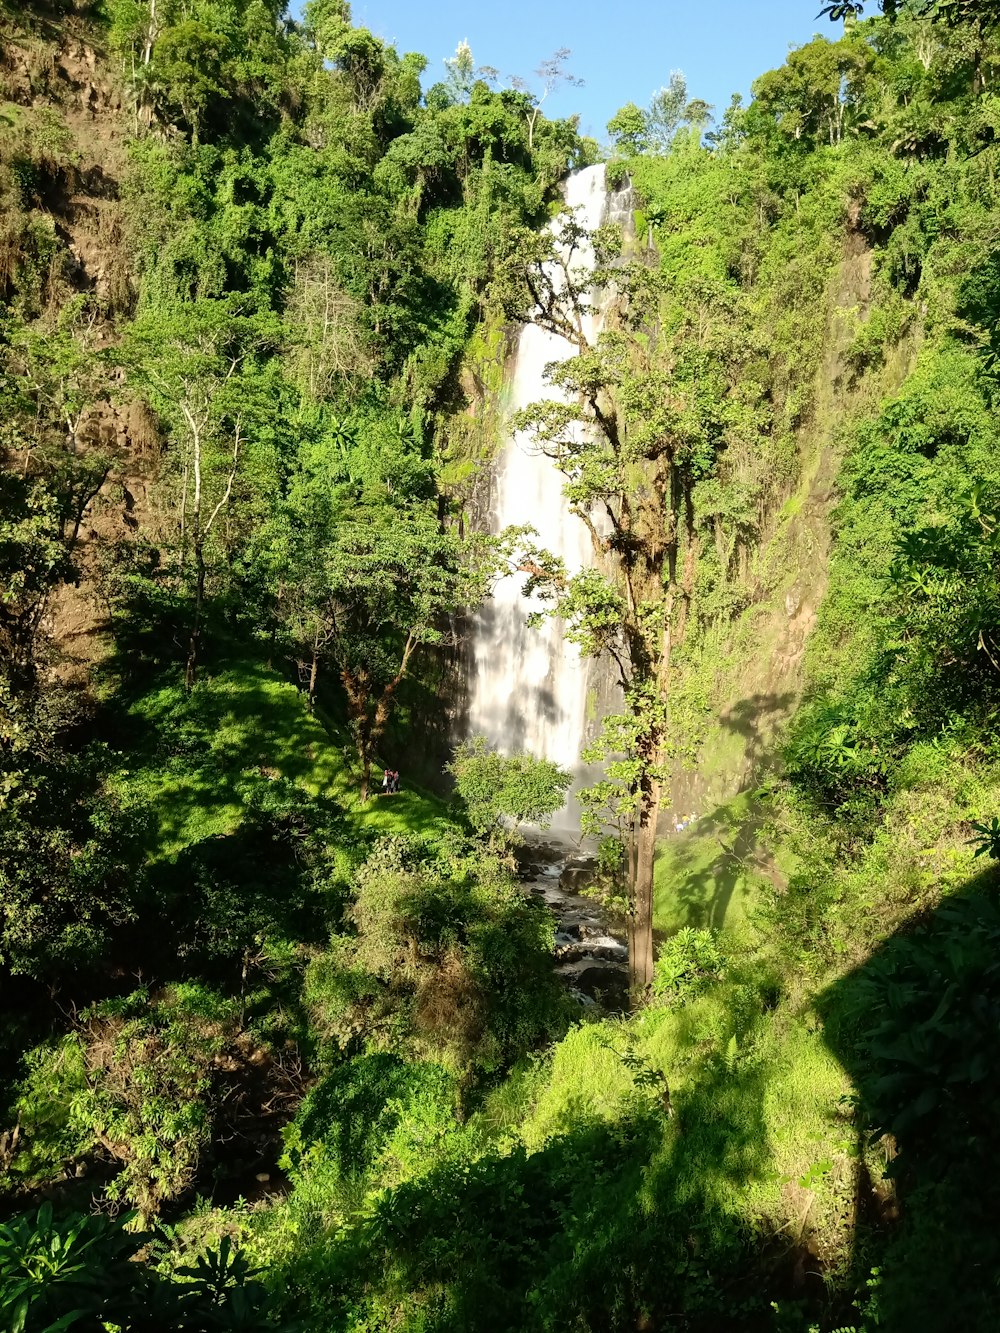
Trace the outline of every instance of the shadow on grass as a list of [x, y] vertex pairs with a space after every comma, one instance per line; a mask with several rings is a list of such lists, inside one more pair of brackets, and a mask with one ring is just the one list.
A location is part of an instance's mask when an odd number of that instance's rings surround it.
[[719, 716], [719, 723], [725, 729], [739, 736], [744, 743], [745, 769], [751, 781], [759, 778], [761, 768], [773, 757], [775, 728], [783, 720], [788, 718], [797, 696], [791, 692], [777, 693], [758, 693], [735, 703]]
[[[991, 868], [910, 928], [891, 937], [861, 966], [828, 989], [819, 1001], [828, 1043], [858, 1088], [861, 1124], [883, 1135], [897, 1197], [890, 1208], [883, 1206], [893, 1186], [861, 1179], [861, 1193], [869, 1195], [857, 1236], [856, 1263], [860, 1282], [877, 1266], [880, 1328], [900, 1331], [986, 1333], [1000, 1327], [1000, 1215], [994, 1183], [1000, 1127], [1000, 872]], [[897, 1206], [902, 1216], [898, 1225], [887, 1225]]]
[[[681, 834], [669, 836], [660, 843], [656, 879], [656, 926], [666, 934], [685, 926], [717, 929], [732, 925], [743, 915], [755, 876], [773, 876], [773, 867], [759, 849], [758, 836], [764, 821], [761, 808], [747, 789], [699, 818]], [[740, 738], [745, 756], [741, 771], [731, 773], [732, 781], [743, 784], [757, 779], [774, 762], [774, 730], [779, 721], [787, 715], [796, 697], [788, 692], [779, 694], [756, 694], [734, 704], [718, 719], [722, 727]]]
[[122, 729], [128, 740], [129, 769], [124, 782], [126, 790], [155, 814], [155, 827], [149, 851], [152, 858], [175, 855], [188, 845], [238, 828], [249, 793], [280, 777], [301, 787], [305, 796], [331, 801], [344, 811], [347, 822], [359, 836], [367, 830], [435, 835], [445, 824], [444, 804], [422, 793], [405, 790], [389, 802], [377, 799], [361, 804], [351, 745], [345, 737], [332, 734], [305, 706], [301, 692], [261, 664], [251, 662], [234, 666], [214, 677], [204, 676], [190, 695], [176, 678], [133, 701]]
[[744, 900], [754, 876], [768, 873], [758, 848], [758, 835], [764, 822], [762, 809], [747, 792], [697, 820], [689, 830], [661, 841], [658, 851], [656, 881], [656, 926], [669, 934], [683, 926], [721, 928], [732, 925], [744, 912]]
[[312, 1327], [344, 1327], [348, 1309], [358, 1326], [474, 1333], [543, 1329], [620, 1330], [679, 1328], [705, 1333], [725, 1328], [771, 1328], [771, 1301], [788, 1287], [795, 1256], [769, 1254], [745, 1202], [749, 1192], [772, 1173], [772, 1151], [762, 1113], [769, 1074], [760, 1063], [719, 1060], [675, 1094], [672, 1119], [655, 1103], [635, 1095], [626, 1111], [613, 1121], [600, 1118], [581, 1096], [566, 1102], [557, 1131], [540, 1150], [470, 1157], [454, 1152], [422, 1176], [371, 1196], [367, 1208], [336, 1234], [313, 1229], [276, 1277], [292, 1315], [309, 1312]]
[[[934, 911], [888, 940], [865, 964], [826, 989], [819, 1001], [826, 1041], [859, 1090], [858, 1133], [879, 1132], [891, 1149], [893, 1185], [874, 1179], [871, 1154], [858, 1159], [853, 1267], [823, 1279], [803, 1239], [783, 1244], [756, 1206], [774, 1180], [775, 1157], [764, 1112], [774, 1070], [750, 1054], [710, 1055], [674, 1094], [674, 1118], [637, 1093], [612, 1120], [600, 1118], [589, 1095], [567, 1095], [550, 1137], [540, 1149], [475, 1150], [460, 1135], [452, 1151], [434, 1149], [429, 1171], [394, 1187], [369, 1189], [365, 1203], [338, 1231], [306, 1233], [276, 1276], [293, 1314], [309, 1313], [312, 1327], [386, 1327], [430, 1333], [504, 1333], [515, 1330], [685, 1330], [689, 1333], [845, 1327], [904, 1333], [993, 1333], [1000, 1311], [1000, 1213], [992, 1189], [1000, 1112], [1000, 873], [992, 869]], [[861, 1317], [850, 1307], [858, 1291], [870, 1307]]]

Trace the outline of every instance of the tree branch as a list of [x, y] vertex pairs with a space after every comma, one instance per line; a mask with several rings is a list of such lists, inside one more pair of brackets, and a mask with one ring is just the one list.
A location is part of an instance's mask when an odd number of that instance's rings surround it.
[[224, 493], [213, 510], [203, 530], [203, 536], [207, 536], [214, 522], [220, 511], [227, 503], [230, 497], [237, 469], [241, 442], [240, 428], [241, 424], [240, 418], [237, 416], [236, 423], [232, 466], [230, 471]]

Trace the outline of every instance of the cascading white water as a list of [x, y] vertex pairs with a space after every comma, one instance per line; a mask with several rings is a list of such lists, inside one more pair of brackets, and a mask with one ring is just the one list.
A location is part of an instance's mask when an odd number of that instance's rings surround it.
[[[533, 603], [522, 595], [527, 575], [515, 574], [502, 579], [477, 622], [473, 636], [474, 668], [469, 714], [470, 733], [484, 735], [506, 753], [523, 750], [554, 761], [575, 774], [581, 771], [580, 751], [587, 720], [588, 664], [564, 637], [562, 623], [551, 618], [532, 628], [526, 623]], [[492, 519], [495, 529], [527, 524], [535, 528], [540, 546], [560, 557], [571, 574], [592, 563], [590, 540], [583, 522], [571, 513], [562, 493], [563, 479], [556, 466], [527, 439], [512, 433], [506, 442], [497, 469]], [[508, 409], [513, 412], [536, 401], [561, 397], [560, 391], [544, 379], [545, 366], [575, 356], [577, 349], [566, 340], [529, 322], [519, 335]], [[563, 191], [567, 207], [578, 209], [579, 222], [590, 231], [601, 224], [607, 206], [604, 164], [578, 170], [568, 178]], [[555, 824], [564, 828], [579, 826], [573, 800]], [[578, 250], [574, 257], [573, 268], [593, 266], [593, 256]], [[588, 339], [597, 334], [599, 313], [586, 318]]]

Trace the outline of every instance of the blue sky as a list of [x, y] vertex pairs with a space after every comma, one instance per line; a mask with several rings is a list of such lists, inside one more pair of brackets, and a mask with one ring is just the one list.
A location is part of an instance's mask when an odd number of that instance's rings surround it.
[[818, 31], [834, 37], [840, 27], [815, 17], [823, 0], [688, 0], [632, 0], [627, 5], [610, 0], [498, 0], [475, 4], [452, 0], [431, 0], [421, 5], [410, 0], [352, 0], [353, 19], [396, 45], [400, 51], [419, 51], [430, 59], [424, 87], [443, 75], [442, 60], [467, 38], [478, 63], [496, 66], [502, 73], [529, 76], [542, 59], [564, 45], [573, 51], [568, 66], [586, 85], [551, 97], [545, 109], [560, 116], [580, 112], [582, 130], [603, 140], [607, 120], [627, 100], [646, 105], [652, 92], [665, 84], [672, 69], [681, 69], [687, 76], [689, 91], [724, 110], [733, 91], [747, 93], [755, 76], [783, 62], [790, 45], [800, 45]]

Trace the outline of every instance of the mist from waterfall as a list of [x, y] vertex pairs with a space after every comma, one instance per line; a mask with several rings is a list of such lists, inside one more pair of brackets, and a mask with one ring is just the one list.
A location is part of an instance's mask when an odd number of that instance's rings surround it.
[[[522, 750], [552, 760], [581, 778], [580, 750], [586, 728], [590, 664], [564, 636], [562, 622], [551, 618], [529, 628], [527, 618], [539, 605], [522, 595], [527, 576], [519, 573], [503, 578], [476, 622], [473, 638], [474, 670], [469, 711], [470, 734], [482, 734], [506, 753]], [[537, 531], [539, 545], [562, 559], [570, 575], [588, 566], [593, 558], [586, 526], [571, 513], [563, 494], [563, 476], [530, 439], [511, 432], [497, 464], [491, 518], [493, 529], [529, 524]], [[511, 414], [535, 401], [565, 397], [545, 380], [545, 366], [576, 356], [577, 348], [561, 337], [530, 323], [521, 328], [507, 407]], [[574, 172], [563, 186], [566, 206], [580, 209], [577, 217], [586, 230], [597, 228], [604, 218], [607, 198], [603, 163]], [[560, 828], [578, 828], [580, 815], [573, 796], [554, 823]], [[597, 335], [600, 316], [598, 312], [584, 319], [588, 340]], [[593, 255], [577, 249], [573, 267], [593, 267]]]

